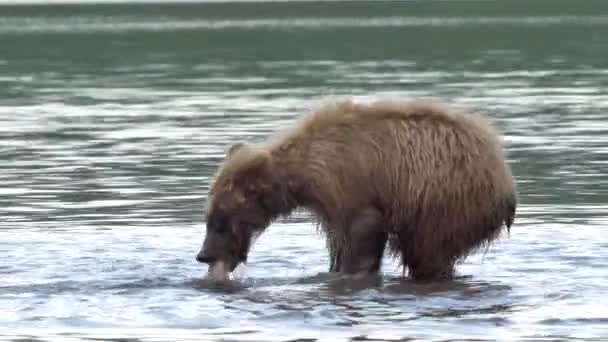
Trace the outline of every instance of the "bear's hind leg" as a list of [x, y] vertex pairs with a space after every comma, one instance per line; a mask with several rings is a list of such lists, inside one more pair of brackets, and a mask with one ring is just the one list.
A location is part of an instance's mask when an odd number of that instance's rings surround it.
[[443, 263], [430, 261], [431, 262], [423, 262], [411, 264], [408, 265], [409, 273], [410, 277], [416, 280], [428, 281], [432, 281], [445, 280], [452, 279], [454, 275], [454, 263], [448, 262]]
[[353, 221], [348, 232], [347, 246], [340, 246], [334, 265], [336, 271], [350, 275], [357, 275], [374, 274], [380, 271], [383, 256], [388, 237], [387, 233], [383, 230], [382, 215], [376, 209], [368, 208], [360, 212]]
[[447, 280], [453, 278], [456, 258], [446, 253], [445, 248], [440, 248], [436, 245], [432, 243], [433, 239], [424, 241], [423, 237], [407, 234], [405, 229], [399, 234], [391, 235], [390, 243], [391, 253], [396, 256], [400, 256], [402, 266], [408, 270], [408, 276], [414, 280], [429, 281]]

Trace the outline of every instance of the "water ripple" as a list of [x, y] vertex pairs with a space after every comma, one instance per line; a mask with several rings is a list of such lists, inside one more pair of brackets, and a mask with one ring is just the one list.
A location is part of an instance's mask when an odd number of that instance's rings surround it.
[[401, 16], [368, 18], [364, 17], [338, 18], [244, 19], [234, 20], [162, 20], [158, 18], [148, 21], [135, 17], [92, 17], [62, 18], [58, 19], [33, 17], [5, 18], [0, 23], [0, 34], [63, 33], [88, 33], [111, 32], [142, 31], [204, 30], [229, 30], [278, 29], [287, 30], [292, 29], [325, 30], [341, 28], [409, 27], [452, 27], [509, 25], [510, 26], [563, 26], [568, 25], [603, 26], [608, 24], [608, 16], [564, 16], [470, 17], [407, 17]]

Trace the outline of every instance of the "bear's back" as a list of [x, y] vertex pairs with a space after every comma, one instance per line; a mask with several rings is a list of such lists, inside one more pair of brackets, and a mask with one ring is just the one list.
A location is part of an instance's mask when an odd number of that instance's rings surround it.
[[[497, 133], [494, 127], [484, 116], [477, 113], [469, 113], [451, 108], [446, 104], [437, 101], [425, 100], [411, 100], [411, 101], [396, 99], [382, 100], [370, 103], [357, 103], [351, 100], [327, 100], [316, 110], [306, 114], [290, 128], [277, 135], [285, 137], [291, 135], [317, 136], [331, 131], [351, 129], [357, 127], [364, 128], [356, 133], [360, 133], [374, 125], [409, 125], [415, 128], [421, 123], [428, 123], [430, 128], [436, 131], [440, 129], [457, 130], [459, 134], [466, 135], [472, 139], [495, 140]], [[416, 134], [416, 130], [414, 129], [409, 134]], [[348, 132], [340, 132], [344, 135]]]
[[[347, 183], [372, 179], [375, 184], [369, 184], [383, 191], [403, 191], [404, 189], [391, 189], [389, 185], [398, 183], [409, 188], [414, 192], [421, 191], [420, 185], [442, 182], [446, 184], [459, 180], [470, 182], [480, 174], [491, 173], [489, 178], [510, 179], [509, 170], [504, 167], [502, 147], [497, 133], [489, 121], [483, 115], [459, 111], [439, 102], [426, 100], [405, 101], [392, 99], [373, 102], [368, 104], [354, 102], [350, 100], [332, 100], [324, 102], [318, 109], [306, 115], [288, 129], [279, 132], [273, 137], [270, 148], [294, 150], [310, 164], [301, 166], [302, 170], [318, 173], [319, 182], [328, 184], [338, 182]], [[441, 185], [435, 189], [448, 191], [454, 187]], [[348, 175], [351, 180], [333, 175]], [[494, 180], [488, 178], [487, 185]], [[505, 187], [511, 186], [505, 182]]]

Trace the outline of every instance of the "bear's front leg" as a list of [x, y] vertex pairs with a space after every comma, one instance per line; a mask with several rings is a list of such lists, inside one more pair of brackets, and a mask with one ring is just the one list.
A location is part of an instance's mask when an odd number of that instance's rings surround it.
[[349, 275], [355, 275], [374, 274], [379, 272], [388, 236], [383, 229], [382, 216], [378, 210], [372, 208], [368, 208], [361, 211], [353, 220], [347, 235], [346, 245], [341, 245], [335, 241], [330, 241], [330, 254], [331, 260], [330, 271], [343, 273]]
[[330, 261], [329, 272], [335, 273], [336, 272], [340, 272], [341, 264], [342, 266], [341, 259], [342, 251], [338, 244], [336, 239], [328, 236], [328, 241], [329, 255]]

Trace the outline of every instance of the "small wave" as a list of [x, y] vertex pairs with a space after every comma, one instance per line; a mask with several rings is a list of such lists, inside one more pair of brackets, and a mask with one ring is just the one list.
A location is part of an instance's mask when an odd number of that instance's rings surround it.
[[0, 33], [81, 33], [104, 32], [141, 31], [202, 30], [227, 30], [231, 29], [244, 30], [267, 29], [310, 29], [321, 30], [341, 28], [408, 27], [432, 27], [516, 25], [532, 26], [575, 25], [595, 26], [608, 24], [608, 16], [547, 16], [541, 17], [533, 16], [521, 17], [387, 17], [365, 18], [361, 17], [341, 18], [305, 18], [283, 19], [274, 18], [268, 19], [218, 20], [177, 20], [165, 21], [161, 20], [145, 21], [129, 18], [113, 18], [109, 20], [98, 17], [91, 17], [75, 19], [68, 18], [52, 19], [25, 18], [5, 19], [0, 27]]

